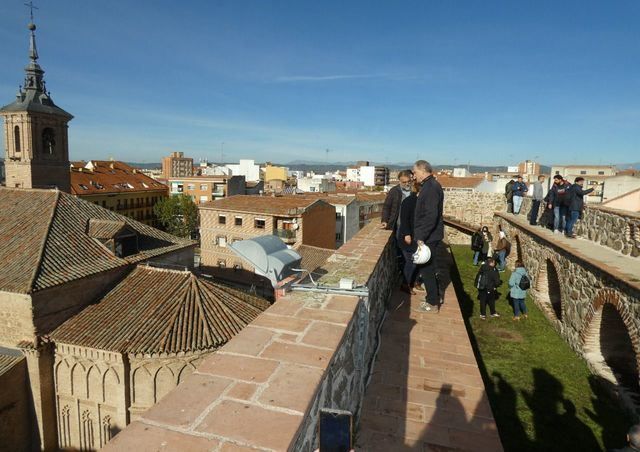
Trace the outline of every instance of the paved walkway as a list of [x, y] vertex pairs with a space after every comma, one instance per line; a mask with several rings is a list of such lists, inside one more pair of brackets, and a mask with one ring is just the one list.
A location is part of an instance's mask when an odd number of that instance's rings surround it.
[[625, 281], [636, 289], [640, 289], [640, 259], [636, 257], [627, 256], [606, 247], [585, 239], [570, 239], [561, 234], [554, 234], [551, 230], [537, 226], [531, 226], [527, 220], [525, 215], [515, 215], [503, 213], [497, 213], [497, 215], [514, 224], [518, 227], [524, 229], [545, 240], [597, 267], [617, 278]]
[[448, 285], [445, 295], [445, 303], [439, 312], [422, 313], [415, 310], [425, 296], [423, 292], [411, 297], [398, 291], [394, 294], [382, 332], [382, 340], [371, 382], [366, 392], [357, 440], [357, 451], [436, 451], [440, 452], [453, 450], [498, 451], [502, 448], [484, 386], [470, 343], [453, 286]]

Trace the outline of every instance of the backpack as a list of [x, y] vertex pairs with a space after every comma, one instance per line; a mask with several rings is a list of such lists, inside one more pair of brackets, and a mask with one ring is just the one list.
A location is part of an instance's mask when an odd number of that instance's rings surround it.
[[531, 286], [531, 282], [529, 278], [525, 273], [521, 278], [519, 282], [518, 287], [522, 290], [528, 290]]
[[483, 238], [481, 234], [477, 232], [476, 232], [472, 235], [471, 244], [471, 249], [474, 251], [481, 251], [483, 246]]
[[474, 284], [477, 289], [480, 290], [485, 290], [487, 287], [487, 277], [486, 273], [481, 270], [483, 269], [480, 269], [477, 274], [475, 278]]

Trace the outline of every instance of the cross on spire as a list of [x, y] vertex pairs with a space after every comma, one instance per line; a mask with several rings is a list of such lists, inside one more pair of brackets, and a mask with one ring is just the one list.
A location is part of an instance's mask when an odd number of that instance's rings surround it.
[[33, 24], [34, 17], [33, 13], [35, 8], [35, 10], [36, 10], [40, 9], [38, 7], [34, 6], [33, 1], [31, 0], [27, 3], [24, 3], [24, 5], [28, 7], [30, 10], [30, 20]]

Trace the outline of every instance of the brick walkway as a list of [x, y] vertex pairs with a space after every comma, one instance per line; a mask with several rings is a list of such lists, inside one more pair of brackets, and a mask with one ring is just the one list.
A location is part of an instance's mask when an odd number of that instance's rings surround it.
[[453, 450], [502, 451], [501, 445], [482, 379], [474, 356], [453, 287], [448, 285], [445, 295], [445, 302], [440, 312], [420, 313], [416, 309], [424, 297], [424, 292], [411, 297], [399, 291], [394, 294], [382, 332], [382, 340], [372, 379], [366, 393], [357, 439], [357, 451], [448, 451]]

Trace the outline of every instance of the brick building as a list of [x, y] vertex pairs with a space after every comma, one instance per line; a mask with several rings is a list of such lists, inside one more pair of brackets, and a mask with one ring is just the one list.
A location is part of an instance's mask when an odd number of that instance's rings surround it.
[[228, 196], [241, 195], [246, 194], [246, 182], [244, 176], [218, 175], [220, 176], [200, 176], [176, 178], [169, 178], [167, 181], [171, 195], [183, 194], [191, 197], [195, 204], [200, 204], [223, 198]]
[[72, 162], [71, 167], [71, 194], [110, 210], [152, 226], [158, 226], [153, 209], [156, 203], [168, 196], [168, 187], [160, 182], [150, 177], [122, 162], [116, 161], [94, 161], [85, 162]]
[[184, 152], [172, 152], [170, 155], [162, 159], [162, 170], [163, 178], [167, 179], [174, 177], [191, 177], [194, 175], [193, 168], [193, 158], [184, 157]]
[[235, 241], [271, 234], [277, 235], [294, 248], [303, 244], [328, 249], [335, 249], [336, 209], [324, 200], [292, 196], [286, 197], [264, 196], [235, 196], [200, 205], [201, 266], [242, 269], [248, 267], [227, 246]]

